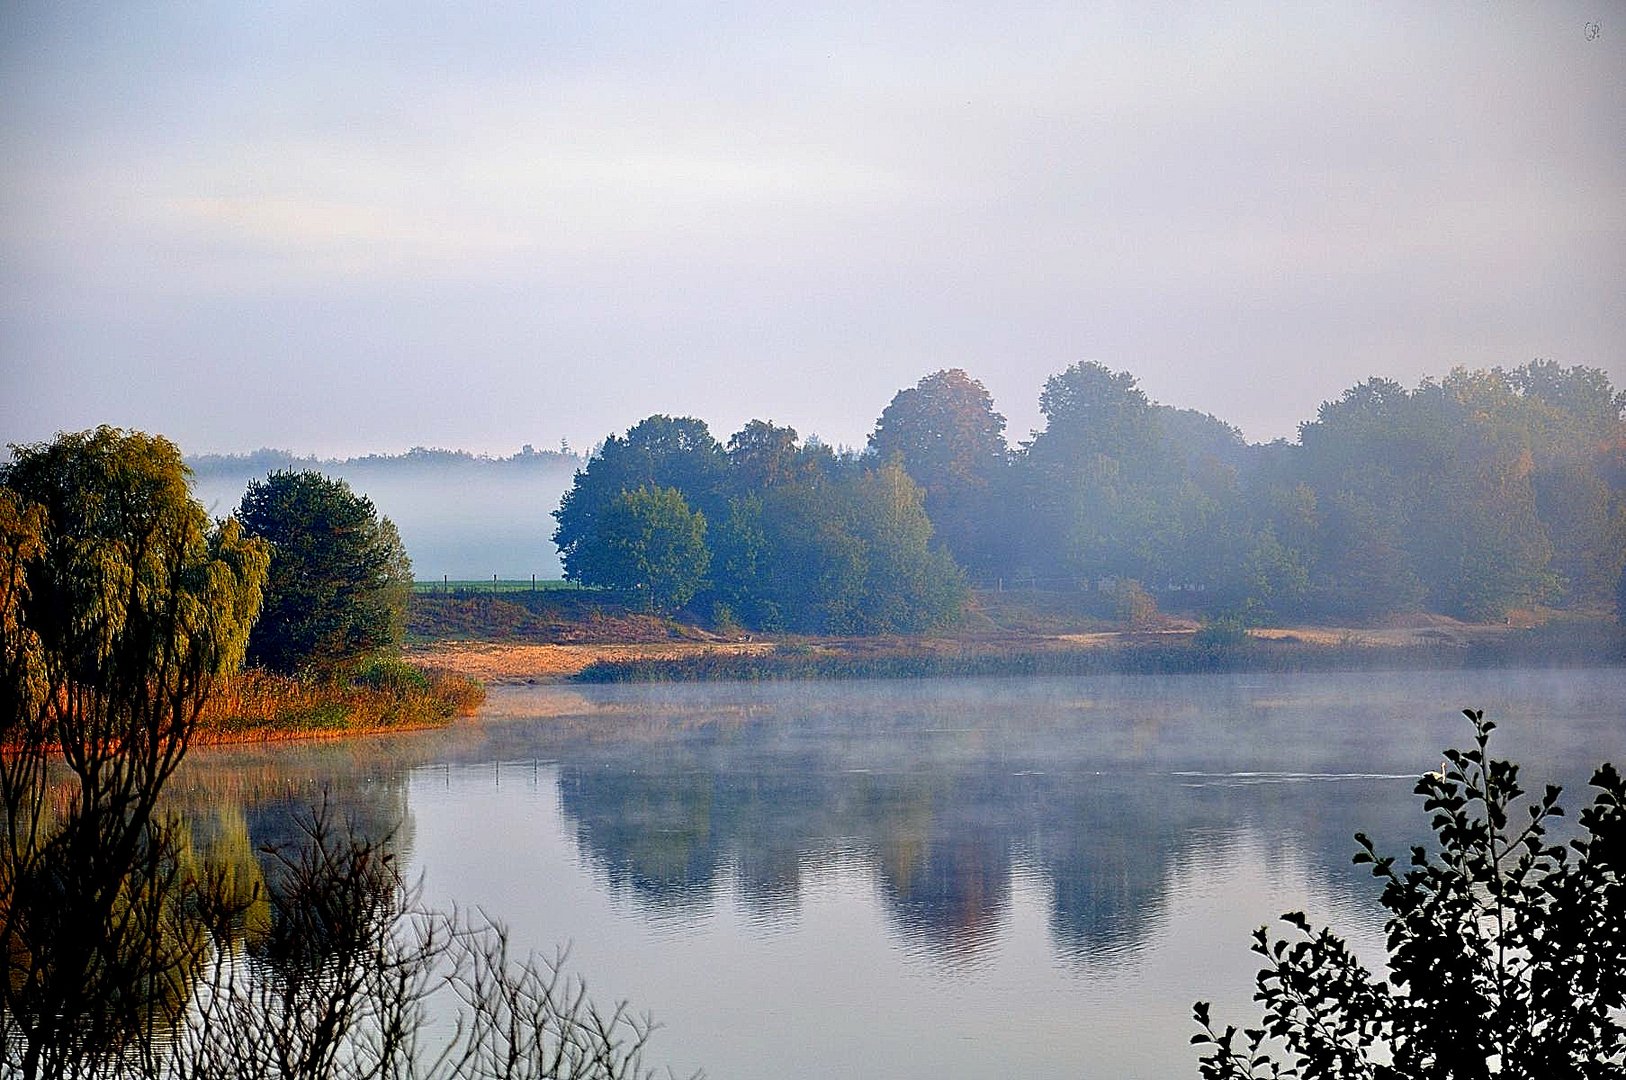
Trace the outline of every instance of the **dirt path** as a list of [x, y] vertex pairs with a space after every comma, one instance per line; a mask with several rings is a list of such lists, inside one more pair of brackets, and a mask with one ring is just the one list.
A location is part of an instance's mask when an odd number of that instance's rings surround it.
[[463, 674], [491, 684], [560, 679], [576, 674], [594, 660], [671, 659], [708, 652], [743, 654], [771, 652], [774, 646], [769, 642], [743, 643], [570, 644], [510, 644], [475, 642], [446, 642], [408, 647], [407, 656], [414, 662]]

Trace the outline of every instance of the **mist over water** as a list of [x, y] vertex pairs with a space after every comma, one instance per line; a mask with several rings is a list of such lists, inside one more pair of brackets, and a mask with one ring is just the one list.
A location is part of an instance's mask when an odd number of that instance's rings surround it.
[[[200, 752], [187, 765], [190, 782], [252, 800], [243, 778], [284, 809], [328, 785], [376, 822], [399, 814], [398, 845], [434, 906], [478, 908], [511, 924], [519, 946], [549, 952], [562, 941], [600, 1000], [626, 998], [664, 1023], [654, 1059], [716, 1078], [762, 1077], [1194, 1076], [1188, 1008], [1195, 997], [1214, 999], [1216, 1018], [1240, 1022], [1252, 1016], [1250, 930], [1292, 908], [1339, 927], [1370, 960], [1382, 957], [1375, 883], [1349, 862], [1357, 829], [1395, 853], [1427, 838], [1413, 779], [1469, 734], [1458, 707], [1482, 707], [1500, 723], [1492, 750], [1523, 763], [1526, 786], [1563, 781], [1573, 821], [1594, 764], [1626, 760], [1626, 670], [1582, 671], [1137, 677], [1066, 679], [497, 688], [476, 720], [444, 732], [308, 747]], [[250, 829], [273, 829], [278, 810], [260, 810]]]

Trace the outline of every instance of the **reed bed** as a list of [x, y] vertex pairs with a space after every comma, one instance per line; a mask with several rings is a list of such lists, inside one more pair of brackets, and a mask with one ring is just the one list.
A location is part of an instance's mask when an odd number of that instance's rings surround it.
[[279, 675], [259, 670], [247, 670], [230, 677], [205, 705], [194, 738], [201, 743], [301, 739], [443, 727], [457, 717], [471, 714], [484, 699], [484, 687], [473, 679], [453, 673], [421, 669], [394, 658], [370, 662], [343, 675], [325, 679]]
[[1428, 643], [1404, 645], [1320, 644], [1291, 638], [1265, 639], [1246, 635], [1235, 643], [1209, 644], [1189, 639], [1174, 643], [1149, 641], [1085, 648], [970, 647], [957, 653], [899, 648], [856, 651], [833, 648], [783, 647], [768, 653], [745, 654], [712, 650], [675, 658], [594, 661], [574, 677], [575, 682], [594, 683], [801, 680], [824, 679], [1064, 676], [1233, 672], [1442, 669], [1511, 666], [1569, 667], [1619, 664], [1626, 659], [1626, 645], [1620, 633], [1576, 633], [1562, 629], [1555, 632], [1529, 632], [1497, 641], [1466, 644]]

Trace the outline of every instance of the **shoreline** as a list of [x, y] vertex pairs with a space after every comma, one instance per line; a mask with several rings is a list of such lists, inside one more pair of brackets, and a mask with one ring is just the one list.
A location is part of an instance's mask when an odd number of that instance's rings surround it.
[[1202, 645], [1190, 630], [978, 637], [796, 638], [742, 641], [559, 644], [469, 640], [429, 642], [409, 646], [405, 656], [412, 663], [473, 678], [487, 685], [586, 682], [686, 682], [691, 681], [1000, 676], [1406, 668], [1460, 668], [1525, 665], [1563, 667], [1615, 666], [1626, 662], [1626, 628], [1602, 623], [1570, 623], [1528, 628], [1460, 624], [1444, 629], [1434, 624], [1395, 628], [1275, 627], [1250, 631], [1244, 640], [1224, 645]]
[[502, 685], [569, 681], [594, 662], [650, 662], [673, 661], [712, 652], [734, 655], [769, 655], [779, 646], [773, 641], [748, 642], [554, 643], [453, 640], [411, 644], [404, 649], [404, 659], [423, 668], [444, 671], [478, 680], [487, 685]]

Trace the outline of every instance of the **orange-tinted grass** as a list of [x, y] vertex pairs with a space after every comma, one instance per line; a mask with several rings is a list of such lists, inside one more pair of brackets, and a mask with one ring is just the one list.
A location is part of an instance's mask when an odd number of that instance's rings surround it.
[[473, 679], [447, 672], [423, 670], [421, 680], [383, 685], [326, 682], [250, 670], [231, 675], [206, 702], [192, 739], [195, 744], [343, 737], [351, 735], [414, 730], [444, 726], [457, 717], [471, 714], [484, 699], [485, 688]]

